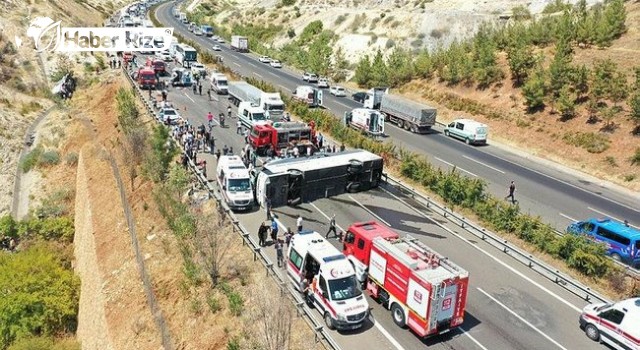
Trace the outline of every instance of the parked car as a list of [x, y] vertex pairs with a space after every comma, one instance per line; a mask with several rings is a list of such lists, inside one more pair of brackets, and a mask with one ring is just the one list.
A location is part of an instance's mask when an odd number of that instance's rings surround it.
[[329, 88], [329, 83], [327, 78], [319, 78], [317, 84], [319, 88]]
[[213, 45], [212, 49], [215, 51], [221, 51], [221, 47], [218, 45]]
[[468, 144], [486, 144], [487, 138], [488, 126], [479, 122], [469, 119], [456, 119], [446, 126], [443, 133], [447, 136], [453, 137], [464, 141]]
[[220, 43], [225, 43], [225, 40], [224, 39], [220, 37], [217, 41]]
[[260, 56], [258, 60], [263, 63], [269, 63], [271, 62], [271, 58], [268, 56]]
[[346, 96], [346, 92], [344, 88], [339, 86], [332, 86], [329, 91], [331, 95], [338, 97], [344, 97]]
[[271, 60], [270, 65], [271, 67], [276, 68], [282, 68], [282, 65], [280, 61], [278, 60]]
[[194, 30], [194, 34], [197, 36], [201, 36], [203, 35], [203, 31], [199, 28], [195, 28]]
[[177, 124], [180, 119], [182, 119], [178, 112], [173, 108], [163, 108], [159, 113], [159, 119], [166, 124], [173, 125]]
[[191, 70], [193, 74], [197, 74], [199, 75], [206, 71], [206, 67], [202, 64], [198, 62], [195, 62], [191, 64]]
[[367, 93], [365, 92], [357, 92], [353, 94], [352, 95], [353, 100], [357, 102], [364, 103], [365, 100], [367, 96]]

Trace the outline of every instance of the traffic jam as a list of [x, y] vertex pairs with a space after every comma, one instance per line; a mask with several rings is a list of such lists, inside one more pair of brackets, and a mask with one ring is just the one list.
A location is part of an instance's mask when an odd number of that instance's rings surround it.
[[[317, 200], [380, 190], [384, 176], [384, 162], [382, 157], [362, 149], [346, 149], [343, 145], [333, 144], [311, 123], [294, 120], [279, 92], [268, 92], [199, 63], [197, 50], [174, 39], [169, 44], [154, 39], [153, 46], [167, 48], [162, 51], [147, 51], [147, 45], [134, 52], [119, 53], [122, 64], [139, 87], [147, 91], [163, 123], [175, 130], [181, 130], [190, 124], [175, 106], [172, 97], [179, 90], [205, 96], [227, 112], [207, 116], [207, 125], [203, 124], [193, 136], [198, 148], [215, 155], [213, 176], [224, 201], [230, 209], [239, 213], [264, 212], [270, 225], [281, 231], [278, 241], [286, 242], [283, 267], [294, 289], [302, 296], [309, 307], [317, 310], [328, 329], [344, 331], [360, 329], [370, 318], [371, 306], [367, 300], [373, 300], [387, 312], [398, 327], [408, 329], [420, 339], [449, 332], [463, 325], [465, 321], [470, 275], [466, 269], [412, 235], [400, 235], [382, 220], [364, 218], [350, 224], [346, 230], [336, 230], [335, 216], [327, 220], [338, 240], [336, 245], [322, 232], [305, 229], [300, 215], [293, 229], [285, 229], [274, 210], [280, 208], [295, 208], [304, 203], [313, 205]], [[420, 134], [435, 124], [436, 110], [426, 105], [412, 105], [416, 118], [408, 114], [407, 104], [384, 91], [371, 90], [362, 107], [345, 114], [341, 122], [374, 138], [383, 137], [385, 120]], [[640, 349], [640, 298], [609, 304], [593, 304], [585, 307], [576, 322], [591, 340], [604, 342], [617, 349]], [[172, 15], [196, 36], [210, 38], [213, 52], [220, 50], [225, 40], [215, 35], [215, 28], [190, 22], [176, 7]], [[152, 2], [133, 4], [122, 11], [116, 25], [135, 27], [149, 24], [142, 19]], [[322, 88], [301, 84], [293, 91], [293, 98], [315, 108], [323, 106]], [[213, 127], [229, 125], [217, 131], [244, 138], [243, 146], [235, 151], [231, 148], [214, 145]], [[238, 52], [249, 52], [248, 39], [233, 35], [229, 48]], [[258, 61], [280, 68], [282, 63], [263, 56]], [[306, 73], [305, 83], [319, 78]], [[223, 56], [217, 56], [217, 62], [224, 62]]]

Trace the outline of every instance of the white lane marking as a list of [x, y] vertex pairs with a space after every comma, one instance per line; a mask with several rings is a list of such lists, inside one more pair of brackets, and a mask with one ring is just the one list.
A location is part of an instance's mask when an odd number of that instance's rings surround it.
[[476, 288], [478, 290], [490, 299], [503, 308], [512, 315], [514, 316], [538, 333], [557, 346], [561, 349], [566, 350], [568, 349], [560, 344], [522, 317], [513, 311], [505, 305], [489, 294], [480, 288]]
[[[620, 222], [624, 222], [624, 220], [622, 220], [616, 217], [606, 213], [598, 210], [591, 207], [587, 207], [587, 209], [588, 209], [604, 216], [615, 220]], [[629, 226], [636, 228], [638, 228], [638, 227], [629, 223]]]
[[355, 199], [355, 198], [350, 195], [348, 197], [357, 204], [363, 209], [369, 213], [373, 216], [378, 220], [382, 222], [388, 226], [388, 227], [392, 227], [389, 223], [376, 214], [374, 212], [367, 208], [361, 203]]
[[350, 107], [344, 103], [340, 101], [336, 100], [335, 99], [335, 103], [339, 104], [343, 106], [348, 109], [351, 109], [351, 107]]
[[185, 91], [184, 94], [189, 100], [190, 100], [195, 103], [195, 101], [189, 96], [188, 95]]
[[434, 159], [435, 159], [450, 166], [459, 170], [467, 173], [475, 177], [479, 177], [477, 175], [466, 170], [453, 164], [442, 159], [438, 157], [434, 157]]
[[248, 64], [253, 67], [256, 68], [258, 67], [254, 64], [249, 62], [246, 64]]
[[[321, 210], [313, 203], [308, 203], [313, 207], [322, 215], [328, 220], [330, 220], [332, 219]], [[336, 228], [337, 228], [341, 231], [345, 231], [345, 230], [336, 223]]]
[[465, 330], [461, 327], [458, 327], [458, 328], [461, 332], [467, 336], [480, 348], [484, 350], [489, 350], [484, 346], [476, 339], [472, 336], [471, 336], [469, 332]]
[[522, 273], [496, 257], [460, 235], [431, 218], [416, 208], [410, 205], [405, 201], [389, 191], [381, 187], [378, 188], [386, 192], [409, 208], [433, 223], [471, 246], [484, 254], [496, 262], [522, 278], [555, 298], [572, 309], [581, 314], [582, 310], [561, 297], [540, 284], [534, 281]]
[[277, 78], [280, 76], [274, 73], [275, 72], [268, 71], [268, 73]]
[[236, 62], [231, 62], [238, 67], [241, 67], [241, 65]]
[[397, 341], [396, 341], [386, 329], [376, 321], [374, 319], [374, 325], [391, 343], [396, 349], [400, 350], [404, 350], [404, 347]]
[[559, 215], [573, 222], [579, 221], [565, 214], [561, 213], [559, 213]]
[[289, 91], [289, 88], [286, 87], [280, 84], [277, 85], [283, 89], [283, 90], [288, 91]]
[[463, 157], [478, 164], [479, 164], [491, 169], [503, 174], [505, 174], [505, 172], [501, 170], [487, 164], [474, 159], [465, 155], [463, 155]]
[[260, 78], [262, 78], [262, 75], [259, 74], [255, 72], [253, 72], [253, 74]]

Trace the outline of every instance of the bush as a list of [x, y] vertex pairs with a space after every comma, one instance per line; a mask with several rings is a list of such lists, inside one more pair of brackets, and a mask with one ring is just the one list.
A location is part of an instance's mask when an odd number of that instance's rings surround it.
[[36, 166], [37, 166], [41, 155], [43, 152], [43, 148], [39, 146], [37, 146], [24, 157], [21, 162], [20, 167], [20, 168], [23, 173], [27, 173], [28, 172]]
[[638, 148], [636, 148], [635, 152], [629, 159], [631, 165], [640, 166], [640, 147]]
[[17, 341], [10, 346], [7, 350], [81, 350], [80, 344], [76, 340], [71, 338], [59, 339], [57, 340], [53, 338], [47, 337], [29, 337], [27, 338], [23, 338]]
[[74, 166], [77, 164], [78, 160], [78, 154], [74, 152], [70, 152], [72, 153], [68, 153], [65, 157], [65, 161], [67, 165]]
[[607, 136], [590, 132], [582, 133], [584, 132], [576, 132], [574, 133], [567, 133], [563, 136], [563, 140], [568, 144], [586, 149], [590, 153], [601, 153], [608, 149], [610, 145], [610, 141]]
[[339, 15], [336, 19], [334, 23], [334, 25], [338, 26], [339, 25], [343, 23], [347, 18], [347, 16], [345, 15]]
[[60, 160], [60, 155], [58, 151], [54, 150], [50, 150], [41, 154], [38, 164], [38, 165], [47, 166], [51, 166], [59, 164]]
[[6, 348], [16, 340], [34, 335], [47, 336], [74, 332], [77, 326], [77, 317], [80, 287], [80, 282], [71, 269], [59, 256], [60, 252], [46, 244], [39, 243], [25, 250], [12, 254], [0, 254], [0, 288], [3, 296], [0, 300], [0, 348]]

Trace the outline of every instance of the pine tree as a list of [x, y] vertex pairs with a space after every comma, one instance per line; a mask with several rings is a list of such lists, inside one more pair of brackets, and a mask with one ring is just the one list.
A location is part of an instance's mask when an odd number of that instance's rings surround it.
[[533, 54], [532, 48], [524, 42], [523, 38], [516, 38], [512, 44], [507, 48], [507, 58], [511, 73], [513, 79], [518, 86], [521, 85], [528, 76], [530, 71], [536, 62], [536, 58]]
[[551, 93], [554, 100], [558, 97], [562, 88], [569, 83], [571, 71], [570, 63], [572, 59], [571, 55], [572, 51], [570, 44], [567, 38], [563, 37], [558, 42], [556, 45], [556, 52], [553, 60], [549, 67], [549, 90]]
[[629, 99], [628, 103], [630, 108], [630, 117], [634, 122], [636, 126], [634, 130], [636, 134], [640, 133], [640, 90], [638, 90], [633, 93]]
[[634, 68], [634, 72], [635, 80], [632, 85], [632, 88], [638, 91], [640, 91], [640, 66], [638, 66]]
[[410, 54], [405, 50], [401, 48], [395, 48], [389, 56], [387, 60], [387, 64], [389, 75], [389, 82], [391, 86], [397, 86], [409, 82], [414, 74], [412, 60]]
[[571, 81], [576, 94], [577, 94], [577, 99], [579, 99], [589, 91], [589, 69], [585, 65], [581, 65], [573, 68], [571, 74]]
[[484, 32], [485, 33], [479, 33], [474, 43], [473, 57], [474, 67], [473, 76], [475, 80], [481, 88], [487, 87], [496, 81], [502, 78], [502, 72], [497, 63], [495, 54], [496, 48], [494, 43], [489, 37], [488, 33]]
[[434, 60], [428, 51], [424, 50], [419, 54], [414, 63], [414, 72], [418, 77], [422, 77], [428, 79], [433, 76], [434, 68]]
[[388, 68], [385, 61], [382, 53], [380, 49], [378, 49], [371, 65], [371, 84], [374, 86], [389, 86], [389, 73]]
[[556, 101], [556, 106], [561, 115], [565, 119], [572, 119], [575, 115], [575, 101], [576, 97], [569, 85], [565, 85], [561, 90], [558, 97]]
[[332, 48], [329, 45], [334, 34], [326, 30], [316, 37], [309, 47], [307, 61], [307, 65], [309, 70], [316, 72], [321, 75], [324, 76], [328, 75], [330, 69], [331, 63]]
[[594, 100], [599, 101], [603, 100], [609, 96], [611, 86], [610, 83], [614, 78], [617, 70], [617, 65], [613, 61], [606, 59], [608, 60], [600, 60], [596, 61], [595, 66], [593, 72], [593, 82], [591, 90]]
[[544, 71], [539, 67], [535, 73], [526, 81], [522, 88], [522, 94], [525, 99], [525, 103], [529, 111], [533, 111], [540, 108], [544, 107], [544, 102], [546, 89], [545, 82], [545, 75]]
[[614, 103], [614, 109], [617, 109], [619, 103], [623, 101], [628, 97], [629, 93], [629, 88], [627, 82], [627, 76], [622, 72], [616, 72], [614, 79], [610, 80], [609, 94], [608, 98]]
[[372, 69], [370, 60], [369, 55], [366, 55], [360, 59], [356, 68], [354, 78], [358, 85], [363, 87], [367, 87], [371, 86], [370, 81], [371, 83], [371, 75]]
[[610, 33], [610, 39], [612, 40], [618, 38], [626, 32], [626, 27], [625, 23], [626, 19], [626, 12], [623, 0], [610, 0], [606, 3], [606, 7], [604, 12], [604, 16], [608, 25]]

